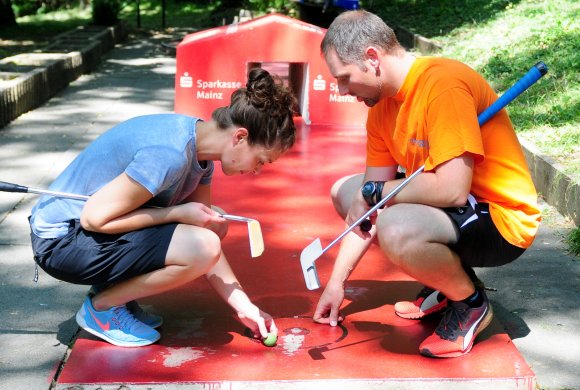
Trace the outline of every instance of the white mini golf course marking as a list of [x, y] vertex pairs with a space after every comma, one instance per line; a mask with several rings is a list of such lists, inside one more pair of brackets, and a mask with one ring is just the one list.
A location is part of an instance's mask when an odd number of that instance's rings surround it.
[[206, 351], [188, 347], [184, 348], [167, 348], [167, 353], [163, 353], [163, 366], [172, 368], [179, 367], [185, 363], [203, 358], [206, 356]]
[[283, 332], [287, 333], [282, 337], [283, 343], [284, 354], [291, 356], [297, 352], [300, 349], [304, 342], [306, 335], [310, 333], [307, 329], [296, 327], [287, 329]]

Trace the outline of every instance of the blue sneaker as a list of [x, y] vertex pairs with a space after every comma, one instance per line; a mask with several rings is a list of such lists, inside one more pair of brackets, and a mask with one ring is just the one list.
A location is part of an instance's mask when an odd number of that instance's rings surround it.
[[96, 311], [92, 304], [91, 299], [88, 295], [76, 315], [76, 320], [78, 325], [90, 333], [115, 345], [125, 347], [136, 347], [150, 345], [160, 339], [160, 333], [136, 319], [127, 309], [125, 305], [114, 307], [105, 311]]
[[127, 309], [136, 319], [149, 326], [153, 328], [159, 328], [163, 323], [163, 319], [162, 317], [146, 311], [141, 308], [137, 301], [133, 300], [126, 304]]
[[[153, 328], [159, 328], [163, 323], [163, 319], [162, 317], [146, 311], [141, 308], [137, 301], [133, 300], [126, 304], [127, 308], [132, 315], [138, 320], [147, 325]], [[101, 286], [92, 286], [88, 294], [91, 297], [104, 290]]]

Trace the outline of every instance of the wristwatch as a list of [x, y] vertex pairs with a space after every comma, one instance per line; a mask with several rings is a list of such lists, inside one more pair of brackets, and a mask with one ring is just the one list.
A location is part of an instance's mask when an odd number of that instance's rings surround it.
[[382, 192], [385, 182], [383, 181], [368, 181], [364, 183], [361, 189], [362, 194], [364, 199], [370, 207], [372, 207], [381, 201], [382, 197]]
[[376, 203], [375, 199], [375, 195], [377, 191], [377, 182], [373, 181], [368, 181], [366, 182], [365, 182], [361, 189], [362, 195], [364, 199], [370, 207], [374, 206]]

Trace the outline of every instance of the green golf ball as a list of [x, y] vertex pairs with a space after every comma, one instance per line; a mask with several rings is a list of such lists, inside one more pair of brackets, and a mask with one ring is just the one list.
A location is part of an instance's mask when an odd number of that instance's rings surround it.
[[277, 341], [277, 337], [275, 334], [271, 333], [269, 333], [267, 337], [263, 340], [263, 344], [266, 346], [271, 347], [275, 346]]

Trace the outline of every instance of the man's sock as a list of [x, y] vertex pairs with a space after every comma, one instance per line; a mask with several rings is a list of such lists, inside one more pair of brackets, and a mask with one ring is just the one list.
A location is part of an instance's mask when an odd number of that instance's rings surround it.
[[468, 305], [473, 308], [480, 307], [483, 303], [483, 297], [481, 293], [476, 289], [474, 293], [462, 301]]

